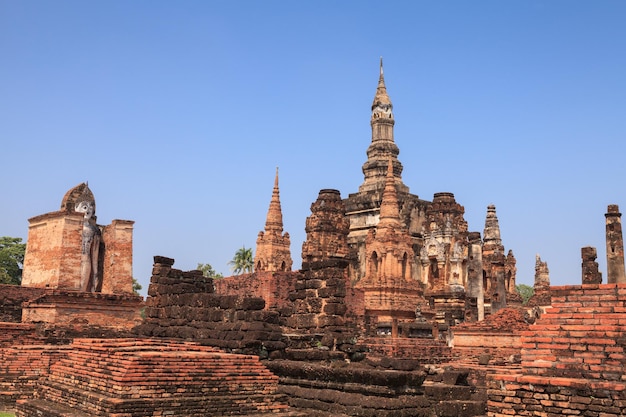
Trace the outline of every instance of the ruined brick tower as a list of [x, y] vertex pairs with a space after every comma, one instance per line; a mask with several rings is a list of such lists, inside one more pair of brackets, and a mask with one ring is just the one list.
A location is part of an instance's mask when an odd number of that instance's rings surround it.
[[[445, 192], [435, 193], [432, 202], [420, 199], [417, 195], [411, 194], [402, 179], [403, 166], [398, 158], [399, 148], [395, 142], [393, 106], [386, 87], [381, 59], [378, 83], [371, 109], [371, 141], [367, 149], [367, 159], [362, 168], [364, 180], [356, 193], [349, 194], [344, 203], [349, 223], [348, 243], [353, 259], [348, 270], [350, 282], [355, 287], [371, 285], [373, 265], [382, 266], [380, 257], [373, 261], [374, 254], [379, 257], [381, 252], [373, 246], [380, 247], [381, 230], [395, 229], [396, 236], [404, 235], [402, 243], [387, 241], [385, 251], [390, 252], [390, 245], [397, 244], [401, 245], [410, 244], [411, 249], [401, 253], [413, 258], [405, 263], [413, 267], [403, 270], [409, 282], [418, 284], [428, 302], [422, 312], [436, 316], [436, 321], [452, 323], [462, 321], [465, 316], [466, 303], [465, 299], [468, 288], [469, 249], [468, 226], [464, 216], [464, 207], [456, 201], [453, 193]], [[474, 317], [482, 318], [484, 313], [483, 302], [487, 306], [495, 300], [496, 309], [506, 305], [507, 298], [516, 300], [515, 286], [516, 262], [512, 251], [504, 252], [494, 207], [488, 214], [493, 225], [486, 228], [484, 248], [479, 241], [473, 249], [473, 257], [477, 260], [476, 250], [481, 249], [481, 262], [472, 264], [472, 269], [479, 267], [485, 269], [480, 271], [473, 270], [472, 292]], [[395, 188], [397, 219], [383, 221], [383, 204], [388, 183]], [[475, 286], [484, 286], [482, 293]], [[480, 313], [477, 311], [480, 297]]]
[[621, 221], [621, 214], [618, 205], [609, 205], [605, 214], [606, 222], [606, 240], [607, 262], [607, 283], [626, 283], [626, 277], [624, 259], [624, 248]]
[[[82, 183], [68, 191], [63, 197], [60, 210], [30, 218], [27, 249], [25, 256], [22, 286], [107, 293], [108, 294], [132, 294], [132, 245], [133, 221], [123, 220], [113, 220], [110, 225], [102, 226], [96, 224], [95, 207], [95, 199], [87, 184]], [[93, 282], [89, 285], [83, 285], [81, 279], [87, 267], [92, 268], [91, 277], [97, 276], [97, 282]], [[93, 259], [87, 259], [87, 247], [89, 243], [94, 245]], [[91, 230], [94, 236], [91, 242], [84, 239]], [[79, 211], [88, 206], [89, 211]]]
[[504, 307], [513, 299], [516, 301], [521, 302], [515, 290], [516, 274], [516, 261], [512, 251], [509, 251], [507, 255], [504, 254], [505, 249], [501, 237], [499, 223], [496, 213], [496, 209], [495, 205], [489, 205], [487, 209], [487, 214], [485, 222], [483, 250], [484, 280], [485, 290], [491, 300], [491, 310], [494, 312]]
[[278, 168], [277, 168], [272, 196], [268, 212], [264, 231], [259, 232], [256, 244], [256, 253], [254, 262], [255, 266], [255, 271], [259, 272], [266, 271], [291, 271], [292, 265], [292, 260], [290, 252], [290, 237], [288, 232], [283, 233], [283, 224], [282, 213], [279, 195], [278, 174]]
[[367, 255], [366, 262], [366, 273], [364, 278], [356, 283], [355, 287], [363, 289], [365, 302], [365, 313], [369, 323], [377, 323], [385, 328], [392, 323], [394, 330], [398, 320], [415, 321], [415, 307], [423, 301], [422, 292], [418, 282], [412, 278], [411, 271], [416, 267], [411, 238], [406, 228], [400, 220], [392, 162], [389, 158], [387, 176], [380, 209], [380, 219], [375, 228], [369, 230], [366, 240]]
[[464, 207], [457, 203], [452, 192], [435, 193], [433, 201], [426, 209], [426, 220], [424, 226], [424, 242], [420, 255], [422, 280], [432, 292], [445, 292], [450, 290], [457, 292], [465, 287], [467, 280], [468, 228], [467, 223], [463, 217]]
[[[422, 245], [422, 232], [426, 209], [428, 202], [420, 199], [417, 195], [409, 194], [409, 188], [403, 182], [401, 176], [403, 167], [398, 159], [399, 149], [395, 143], [393, 129], [395, 122], [392, 111], [393, 107], [386, 89], [381, 58], [378, 84], [371, 109], [371, 142], [367, 150], [367, 160], [362, 167], [364, 182], [360, 185], [357, 193], [350, 194], [344, 202], [350, 223], [348, 242], [351, 248], [356, 254], [358, 261], [350, 271], [350, 278], [353, 283], [357, 282], [367, 274], [366, 261], [368, 254], [365, 243], [369, 230], [373, 229], [379, 221], [381, 204], [388, 174], [388, 165], [391, 160], [392, 176], [396, 191], [397, 204], [401, 223], [405, 226], [412, 240], [416, 257]], [[419, 268], [414, 268], [411, 273], [413, 279], [419, 280]]]

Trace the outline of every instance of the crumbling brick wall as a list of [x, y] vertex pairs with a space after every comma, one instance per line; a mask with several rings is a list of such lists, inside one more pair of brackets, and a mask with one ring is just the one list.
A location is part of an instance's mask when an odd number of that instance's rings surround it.
[[18, 345], [11, 347], [0, 349], [0, 406], [9, 407], [13, 407], [16, 400], [31, 397], [40, 379], [48, 374], [51, 365], [66, 355], [69, 348], [64, 346], [37, 344], [31, 345]]
[[155, 255], [153, 272], [146, 302], [145, 319], [144, 323], [135, 329], [135, 333], [143, 336], [177, 338], [191, 340], [208, 345], [219, 347], [233, 351], [264, 355], [285, 348], [285, 344], [282, 340], [282, 333], [278, 324], [279, 312], [264, 310], [265, 304], [263, 298], [234, 295], [222, 295], [214, 293], [213, 279], [203, 277], [200, 271], [185, 272], [172, 268], [173, 259]]
[[27, 301], [39, 297], [46, 290], [42, 288], [36, 288], [24, 287], [17, 285], [12, 285], [0, 284], [0, 322], [6, 322], [21, 323], [22, 319], [22, 304]]
[[488, 360], [492, 364], [507, 364], [519, 362], [522, 345], [521, 340], [522, 332], [528, 330], [531, 318], [524, 308], [516, 307], [507, 307], [489, 316], [485, 320], [477, 322], [465, 322], [454, 328], [454, 349], [466, 362], [477, 363]]
[[255, 272], [255, 273], [217, 279], [213, 281], [216, 293], [222, 295], [238, 295], [252, 297], [259, 297], [265, 299], [265, 309], [279, 310], [285, 307], [288, 303], [289, 293], [293, 292], [295, 288], [295, 283], [299, 274], [298, 272]]
[[522, 334], [522, 371], [518, 373], [494, 375], [490, 385], [488, 408], [490, 417], [501, 417], [513, 415], [537, 416], [568, 415], [583, 415], [608, 417], [626, 415], [626, 383], [622, 377], [626, 363], [626, 284], [588, 284], [580, 286], [551, 287], [552, 304], [535, 324]]

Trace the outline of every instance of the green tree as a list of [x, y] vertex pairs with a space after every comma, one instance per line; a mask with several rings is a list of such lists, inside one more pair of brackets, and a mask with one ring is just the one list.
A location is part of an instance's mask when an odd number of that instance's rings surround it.
[[244, 245], [242, 248], [238, 249], [233, 258], [229, 263], [234, 274], [237, 275], [248, 272], [250, 274], [253, 270], [253, 266], [254, 262], [252, 249], [247, 247], [246, 249]]
[[521, 296], [524, 305], [528, 303], [529, 299], [534, 295], [534, 288], [528, 285], [522, 284], [518, 284], [517, 286], [516, 284], [516, 289], [517, 293]]
[[223, 275], [221, 273], [217, 273], [210, 264], [206, 264], [198, 263], [198, 264], [196, 269], [202, 271], [204, 277], [210, 278], [217, 279], [223, 278]]
[[0, 237], [0, 283], [5, 284], [21, 285], [22, 271], [26, 247], [26, 243], [21, 243], [22, 239], [20, 238], [6, 237]]
[[136, 295], [140, 295], [139, 291], [142, 289], [142, 286], [133, 276], [132, 281], [132, 289], [134, 294]]

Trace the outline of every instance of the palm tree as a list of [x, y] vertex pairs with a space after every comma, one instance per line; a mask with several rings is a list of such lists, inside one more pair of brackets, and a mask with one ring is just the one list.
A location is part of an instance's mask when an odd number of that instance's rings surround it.
[[245, 244], [242, 248], [238, 249], [233, 258], [229, 263], [234, 274], [237, 275], [248, 272], [249, 273], [253, 272], [253, 265], [254, 263], [252, 249], [250, 248], [245, 248]]

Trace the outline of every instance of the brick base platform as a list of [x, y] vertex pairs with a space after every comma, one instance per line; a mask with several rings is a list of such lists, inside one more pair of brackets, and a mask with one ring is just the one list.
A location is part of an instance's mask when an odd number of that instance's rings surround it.
[[41, 382], [33, 400], [18, 400], [16, 417], [32, 417], [44, 415], [51, 417], [72, 416], [133, 417], [163, 415], [207, 416], [272, 414], [283, 415], [288, 411], [282, 396], [277, 394], [278, 378], [260, 363], [256, 356], [223, 353], [217, 349], [190, 343], [144, 339], [76, 339], [66, 357], [52, 365], [49, 376]]

